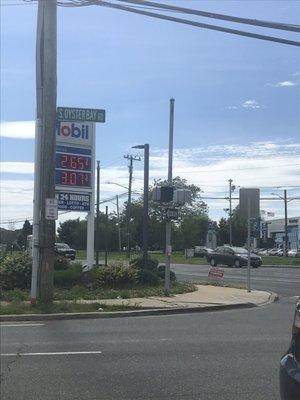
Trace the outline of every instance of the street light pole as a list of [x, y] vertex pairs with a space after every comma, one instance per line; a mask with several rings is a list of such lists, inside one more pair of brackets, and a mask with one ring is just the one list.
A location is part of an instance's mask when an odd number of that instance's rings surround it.
[[287, 208], [287, 190], [284, 190], [284, 201], [285, 219], [285, 239], [284, 243], [283, 256], [286, 257], [288, 256], [288, 242], [289, 244], [288, 237], [288, 225]]
[[[168, 167], [168, 183], [171, 187], [173, 183], [172, 171], [173, 163], [173, 144], [174, 122], [174, 105], [175, 99], [171, 98], [170, 101], [170, 108], [169, 131], [169, 144]], [[166, 255], [165, 278], [165, 285], [164, 290], [166, 296], [169, 296], [170, 290], [170, 273], [171, 253], [172, 249], [171, 248], [171, 220], [166, 220]]]
[[100, 211], [99, 207], [100, 197], [100, 161], [97, 161], [97, 191], [96, 210], [96, 264], [98, 267], [99, 263], [99, 241], [100, 223]]
[[232, 245], [232, 179], [229, 179], [229, 241], [231, 247]]

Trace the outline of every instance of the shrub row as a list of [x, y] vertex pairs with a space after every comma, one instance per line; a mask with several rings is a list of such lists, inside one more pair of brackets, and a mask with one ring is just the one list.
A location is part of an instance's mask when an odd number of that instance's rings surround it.
[[[143, 267], [142, 257], [138, 257], [132, 260], [129, 266], [122, 262], [118, 262], [112, 263], [108, 266], [95, 268], [92, 271], [83, 273], [81, 264], [77, 263], [71, 263], [65, 258], [56, 256], [54, 268], [54, 283], [55, 287], [70, 288], [76, 285], [84, 285], [89, 287], [102, 288], [130, 288], [136, 285], [142, 285], [157, 286], [162, 283], [165, 273], [165, 265], [158, 266], [158, 261], [153, 259], [149, 258], [146, 268]], [[29, 289], [31, 282], [32, 259], [29, 253], [25, 252], [8, 255], [2, 261], [0, 267], [0, 287], [5, 290], [22, 289]], [[176, 280], [175, 274], [171, 271], [171, 282]]]

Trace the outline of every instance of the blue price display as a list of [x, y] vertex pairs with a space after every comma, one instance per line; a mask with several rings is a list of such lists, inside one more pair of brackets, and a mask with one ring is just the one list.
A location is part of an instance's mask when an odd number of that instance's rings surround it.
[[55, 181], [56, 185], [74, 187], [84, 187], [91, 188], [91, 173], [87, 172], [71, 171], [59, 170], [55, 170], [56, 174], [55, 178], [56, 182]]
[[65, 153], [56, 153], [56, 168], [59, 169], [77, 170], [82, 171], [91, 171], [91, 157], [80, 155], [76, 155]]

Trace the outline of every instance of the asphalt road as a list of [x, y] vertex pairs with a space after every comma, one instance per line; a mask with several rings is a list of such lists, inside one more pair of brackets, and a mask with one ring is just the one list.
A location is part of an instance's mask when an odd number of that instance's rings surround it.
[[[258, 268], [250, 268], [251, 288], [261, 290], [273, 291], [282, 296], [291, 296], [300, 295], [300, 268], [286, 267], [262, 267]], [[208, 281], [208, 271], [210, 267], [206, 265], [173, 264], [172, 269], [176, 274], [179, 280], [196, 282], [199, 281]], [[224, 266], [219, 267], [224, 269], [224, 277], [222, 281], [225, 283], [240, 285], [246, 285], [247, 279], [247, 268], [232, 268]]]
[[[191, 400], [279, 400], [278, 377], [278, 368], [280, 357], [288, 347], [296, 295], [299, 295], [300, 270], [290, 269], [261, 268], [257, 270], [251, 270], [253, 287], [278, 291], [281, 295], [280, 300], [273, 304], [257, 308], [203, 313], [165, 316], [87, 320], [10, 323], [3, 323], [1, 327], [1, 400], [82, 400], [176, 400], [180, 399]], [[178, 275], [182, 279], [203, 280], [208, 267], [175, 265]], [[225, 272], [226, 279], [238, 283], [245, 279], [246, 269], [237, 270], [228, 268]]]

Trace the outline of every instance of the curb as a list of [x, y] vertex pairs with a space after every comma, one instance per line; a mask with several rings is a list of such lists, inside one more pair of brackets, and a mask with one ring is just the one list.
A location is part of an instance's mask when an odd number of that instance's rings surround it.
[[165, 308], [128, 311], [121, 311], [101, 313], [97, 312], [81, 313], [67, 313], [45, 314], [32, 314], [10, 315], [0, 315], [0, 322], [25, 321], [42, 321], [63, 320], [86, 319], [113, 318], [148, 316], [173, 315], [178, 314], [200, 313], [207, 312], [248, 308], [253, 308], [267, 305], [276, 301], [280, 298], [276, 293], [270, 292], [269, 300], [261, 304], [247, 303], [227, 304], [214, 306], [198, 307], [174, 308]]

